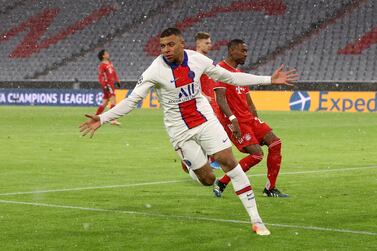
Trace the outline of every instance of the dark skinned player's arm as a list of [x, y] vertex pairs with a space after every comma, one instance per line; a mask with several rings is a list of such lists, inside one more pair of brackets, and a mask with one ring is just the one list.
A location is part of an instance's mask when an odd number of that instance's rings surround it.
[[257, 111], [255, 106], [251, 98], [251, 95], [249, 94], [245, 96], [247, 96], [247, 101], [249, 109], [250, 112], [256, 117], [258, 117]]
[[216, 101], [220, 108], [223, 113], [229, 118], [233, 114], [227, 102], [226, 97], [226, 89], [224, 88], [217, 88], [215, 89], [216, 97]]
[[216, 95], [216, 100], [222, 112], [228, 117], [232, 124], [232, 128], [231, 129], [233, 133], [234, 137], [238, 139], [242, 137], [240, 126], [237, 119], [232, 112], [227, 102], [226, 97], [226, 89], [224, 88], [217, 88], [215, 89]]

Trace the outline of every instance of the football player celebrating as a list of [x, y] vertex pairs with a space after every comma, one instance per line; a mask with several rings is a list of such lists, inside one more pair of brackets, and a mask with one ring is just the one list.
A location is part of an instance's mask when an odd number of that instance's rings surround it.
[[201, 94], [200, 77], [203, 73], [218, 81], [241, 86], [263, 84], [285, 84], [297, 80], [297, 75], [293, 72], [287, 72], [280, 69], [271, 76], [258, 76], [244, 73], [228, 71], [219, 66], [214, 65], [212, 60], [197, 52], [184, 49], [184, 41], [181, 31], [176, 28], [169, 28], [160, 33], [160, 43], [161, 53], [143, 73], [132, 93], [113, 108], [100, 115], [86, 115], [89, 119], [80, 125], [80, 130], [83, 135], [89, 134], [93, 136], [96, 130], [103, 124], [120, 117], [132, 111], [140, 100], [147, 96], [151, 88], [155, 87], [164, 115], [164, 123], [172, 145], [179, 156], [195, 173], [202, 184], [213, 185], [215, 178], [207, 159], [207, 154], [211, 155], [220, 163], [222, 168], [230, 178], [235, 191], [242, 203], [250, 218], [252, 225], [252, 230], [259, 235], [270, 235], [269, 231], [264, 224], [258, 212], [255, 197], [248, 178], [233, 155], [230, 141], [226, 133], [214, 114], [212, 109], [205, 97]]

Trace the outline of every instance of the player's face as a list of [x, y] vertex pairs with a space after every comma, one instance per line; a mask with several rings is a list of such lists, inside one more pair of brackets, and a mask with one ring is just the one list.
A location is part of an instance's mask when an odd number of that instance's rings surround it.
[[247, 57], [248, 49], [248, 48], [246, 44], [239, 44], [239, 45], [233, 48], [231, 52], [232, 57], [235, 61], [237, 64], [242, 65], [245, 63]]
[[201, 39], [196, 42], [197, 51], [198, 51], [206, 55], [211, 50], [212, 46], [211, 38], [207, 38], [209, 39]]
[[103, 56], [104, 61], [105, 60], [109, 60], [110, 58], [109, 53], [107, 52], [105, 52]]
[[160, 46], [162, 55], [163, 55], [168, 62], [175, 62], [183, 58], [184, 44], [183, 38], [175, 35], [171, 35], [171, 36], [160, 38]]

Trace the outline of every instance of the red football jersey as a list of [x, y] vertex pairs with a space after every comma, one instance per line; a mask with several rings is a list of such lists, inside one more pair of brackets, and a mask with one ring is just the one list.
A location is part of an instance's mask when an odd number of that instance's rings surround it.
[[109, 63], [101, 62], [98, 68], [98, 81], [102, 84], [100, 85], [104, 86], [108, 84], [112, 85], [116, 82], [119, 82], [119, 79], [115, 69], [111, 61], [107, 62]]
[[[226, 88], [226, 99], [229, 106], [232, 112], [240, 122], [241, 121], [249, 120], [254, 117], [250, 111], [249, 112], [249, 107], [247, 101], [247, 95], [249, 95], [249, 87], [245, 86], [236, 86], [220, 82], [216, 84], [216, 88]], [[242, 72], [238, 69], [236, 69], [227, 64], [225, 61], [221, 61], [218, 65], [224, 68], [229, 71], [234, 72]], [[220, 113], [224, 116], [222, 112]]]
[[217, 115], [219, 111], [219, 108], [215, 98], [215, 95], [214, 88], [216, 84], [217, 83], [205, 74], [202, 74], [200, 78], [201, 87], [203, 94], [209, 98], [209, 102], [212, 108]]

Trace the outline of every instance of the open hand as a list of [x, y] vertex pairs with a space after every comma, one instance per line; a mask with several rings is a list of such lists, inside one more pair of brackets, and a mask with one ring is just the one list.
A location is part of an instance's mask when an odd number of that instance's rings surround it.
[[288, 85], [293, 86], [290, 83], [294, 82], [298, 80], [298, 74], [296, 73], [296, 69], [294, 69], [287, 71], [283, 71], [284, 65], [281, 65], [273, 74], [271, 78], [272, 85], [273, 84]]
[[240, 127], [237, 119], [233, 119], [232, 122], [232, 130], [231, 128], [234, 137], [238, 140], [242, 138], [242, 135]]
[[78, 127], [80, 128], [80, 132], [82, 135], [83, 136], [87, 135], [88, 133], [90, 134], [90, 138], [92, 138], [96, 130], [101, 126], [100, 117], [96, 115], [85, 114], [86, 117], [90, 119], [83, 123]]

